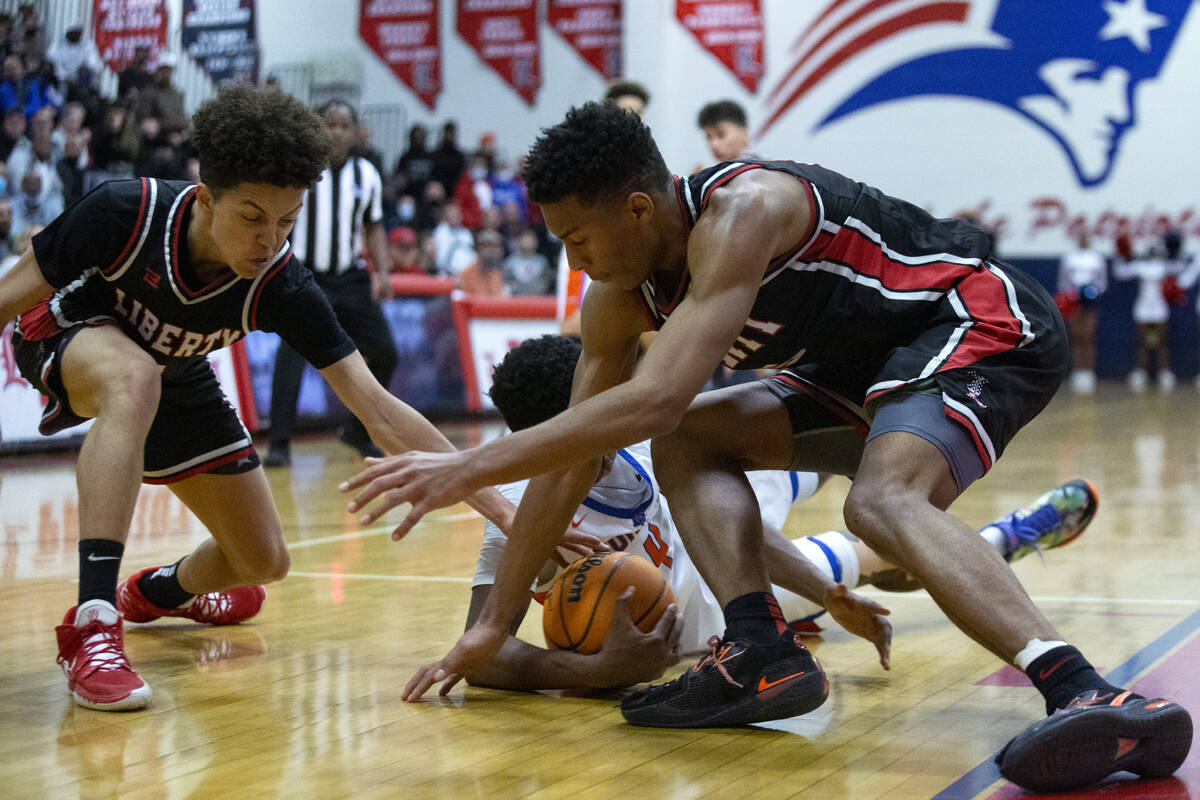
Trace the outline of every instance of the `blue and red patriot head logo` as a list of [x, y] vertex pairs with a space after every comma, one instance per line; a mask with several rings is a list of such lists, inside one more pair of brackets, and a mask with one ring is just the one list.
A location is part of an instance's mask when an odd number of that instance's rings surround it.
[[1193, 0], [963, 0], [956, 2], [921, 0], [831, 0], [793, 46], [796, 59], [768, 96], [765, 132], [819, 86], [833, 90], [840, 67], [858, 58], [881, 67], [864, 82], [846, 87], [830, 111], [814, 116], [816, 131], [847, 115], [892, 100], [933, 95], [975, 98], [1009, 107], [1040, 127], [1062, 147], [1083, 187], [1103, 183], [1113, 168], [1124, 133], [1136, 124], [1136, 91], [1141, 82], [1158, 76]]

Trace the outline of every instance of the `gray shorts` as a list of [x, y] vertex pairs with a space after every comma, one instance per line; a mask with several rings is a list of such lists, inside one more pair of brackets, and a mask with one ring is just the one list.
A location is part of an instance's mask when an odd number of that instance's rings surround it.
[[764, 385], [782, 400], [789, 414], [793, 431], [793, 459], [788, 468], [797, 471], [811, 471], [854, 476], [866, 442], [884, 433], [900, 431], [916, 434], [937, 447], [948, 463], [960, 493], [986, 472], [973, 437], [964, 426], [947, 416], [941, 393], [936, 388], [914, 391], [899, 390], [886, 395], [874, 410], [873, 420], [868, 421], [860, 407], [794, 371], [786, 370], [763, 381]]

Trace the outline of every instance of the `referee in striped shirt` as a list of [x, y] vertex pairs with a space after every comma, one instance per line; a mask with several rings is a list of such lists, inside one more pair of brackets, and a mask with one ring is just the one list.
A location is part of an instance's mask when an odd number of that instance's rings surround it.
[[[331, 141], [330, 166], [307, 192], [291, 236], [294, 254], [311, 269], [331, 304], [341, 325], [353, 340], [379, 383], [387, 388], [398, 359], [391, 331], [378, 301], [391, 299], [390, 260], [382, 220], [382, 179], [375, 167], [368, 160], [350, 153], [358, 120], [355, 110], [343, 101], [331, 101], [320, 109]], [[290, 445], [304, 365], [304, 358], [282, 341], [275, 359], [270, 410], [270, 445], [265, 466], [287, 466], [290, 462]], [[360, 422], [350, 415], [338, 437], [365, 457], [383, 455]], [[365, 245], [376, 270], [374, 286], [361, 254]]]

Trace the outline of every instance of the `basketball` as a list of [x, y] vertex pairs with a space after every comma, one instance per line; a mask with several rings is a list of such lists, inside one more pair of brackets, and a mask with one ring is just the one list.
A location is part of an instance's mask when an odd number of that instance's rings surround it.
[[632, 554], [614, 552], [592, 555], [575, 561], [554, 580], [545, 599], [543, 613], [543, 632], [549, 648], [589, 654], [599, 651], [609, 631], [618, 599], [630, 586], [635, 589], [629, 604], [631, 617], [636, 627], [644, 633], [649, 631], [656, 625], [666, 608], [674, 602], [673, 592], [660, 572], [648, 561]]

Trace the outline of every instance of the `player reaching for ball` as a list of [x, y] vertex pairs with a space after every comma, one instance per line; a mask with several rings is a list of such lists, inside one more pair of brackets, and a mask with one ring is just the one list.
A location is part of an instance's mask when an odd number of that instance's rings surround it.
[[[648, 442], [622, 449], [609, 461], [570, 523], [559, 561], [579, 557], [581, 547], [620, 551], [646, 559], [657, 567], [674, 593], [678, 608], [663, 615], [655, 629], [643, 634], [629, 619], [627, 600], [620, 602], [602, 649], [593, 655], [543, 649], [515, 637], [516, 626], [496, 658], [484, 668], [464, 676], [471, 684], [517, 690], [619, 687], [656, 679], [685, 653], [703, 650], [723, 627], [722, 608], [691, 561], [654, 476]], [[792, 623], [810, 622], [828, 610], [840, 624], [876, 645], [883, 667], [889, 667], [890, 628], [883, 607], [846, 589], [868, 584], [890, 589], [916, 589], [916, 583], [845, 532], [834, 531], [788, 541], [781, 532], [791, 506], [816, 492], [821, 482], [815, 473], [760, 471], [748, 474], [760, 507], [774, 592], [784, 617]], [[568, 408], [572, 378], [581, 349], [577, 338], [547, 335], [518, 344], [495, 368], [490, 397], [513, 432], [538, 424]], [[1042, 496], [1030, 506], [994, 521], [980, 532], [1005, 559], [1013, 561], [1035, 550], [1063, 546], [1083, 532], [1098, 506], [1094, 491], [1086, 481], [1072, 481]], [[508, 539], [496, 525], [488, 522], [474, 577], [467, 627], [474, 623], [489, 595]], [[547, 588], [565, 564], [548, 561], [530, 598]], [[507, 499], [519, 505], [527, 480], [499, 487]], [[409, 684], [404, 698], [416, 699]], [[442, 684], [443, 695], [452, 685]]]
[[[286, 576], [290, 561], [280, 521], [250, 437], [222, 390], [205, 355], [235, 342], [252, 329], [275, 331], [311, 362], [382, 446], [394, 453], [413, 446], [452, 449], [435, 427], [377, 383], [309, 272], [293, 257], [287, 240], [306, 191], [326, 167], [330, 146], [323, 121], [303, 104], [278, 89], [233, 86], [203, 103], [193, 118], [202, 183], [140, 179], [107, 182], [90, 192], [32, 239], [32, 246], [0, 280], [0, 326], [17, 317], [12, 346], [22, 375], [47, 398], [39, 430], [47, 435], [94, 419], [78, 455], [79, 598], [56, 629], [60, 661], [76, 704], [99, 710], [135, 710], [151, 702], [151, 688], [131, 667], [124, 648], [122, 619], [143, 623], [162, 617], [183, 617], [199, 623], [230, 624], [255, 616], [264, 600], [263, 584]], [[167, 484], [212, 535], [173, 565], [144, 569], [116, 585], [140, 482]], [[490, 488], [471, 500], [483, 513], [507, 523], [512, 508]]]

